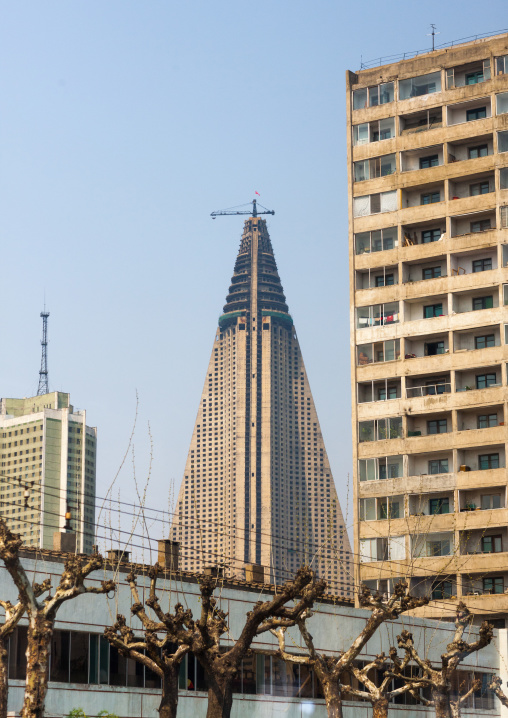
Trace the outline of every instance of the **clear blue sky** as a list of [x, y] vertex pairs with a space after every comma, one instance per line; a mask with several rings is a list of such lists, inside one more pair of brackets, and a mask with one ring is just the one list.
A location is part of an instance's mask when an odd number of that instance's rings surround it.
[[[153, 471], [147, 504], [164, 508], [170, 485], [178, 490], [217, 322], [224, 302], [242, 230], [242, 218], [209, 219], [210, 211], [248, 202], [258, 190], [263, 204], [276, 210], [269, 227], [285, 292], [297, 329], [341, 501], [346, 502], [346, 478], [351, 469], [345, 122], [344, 76], [346, 69], [358, 69], [363, 60], [430, 47], [430, 22], [438, 24], [438, 43], [501, 29], [506, 23], [506, 0], [491, 0], [485, 19], [476, 2], [346, 2], [286, 0], [191, 2], [110, 0], [0, 1], [0, 203], [2, 303], [0, 326], [0, 396], [19, 397], [36, 393], [40, 358], [41, 311], [45, 294], [50, 315], [49, 388], [70, 392], [75, 406], [87, 409], [89, 423], [99, 428], [98, 495], [104, 495], [128, 444], [138, 391], [140, 404], [135, 446], [138, 479], [142, 482], [148, 466], [148, 420], [153, 434]], [[122, 499], [133, 497], [131, 463], [126, 464], [119, 477]]]

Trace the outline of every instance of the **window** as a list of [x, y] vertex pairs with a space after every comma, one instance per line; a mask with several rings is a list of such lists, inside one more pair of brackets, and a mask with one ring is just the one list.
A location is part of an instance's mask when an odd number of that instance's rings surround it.
[[359, 467], [360, 481], [385, 480], [383, 479], [402, 477], [402, 472], [403, 464], [401, 456], [390, 456], [381, 458], [365, 459], [359, 460]]
[[388, 387], [386, 388], [378, 388], [378, 400], [382, 401], [386, 400], [397, 399], [397, 387]]
[[475, 337], [475, 349], [481, 349], [489, 347], [495, 347], [495, 334], [490, 334], [488, 335], [484, 335]]
[[400, 517], [400, 504], [398, 498], [393, 498], [389, 497], [388, 499], [378, 499], [378, 520], [395, 519]]
[[399, 96], [400, 100], [408, 99], [414, 97], [441, 91], [441, 72], [434, 72], [423, 76], [406, 79], [399, 82]]
[[441, 556], [446, 556], [450, 555], [451, 549], [451, 544], [450, 540], [428, 540], [426, 547], [426, 555], [430, 557]]
[[433, 581], [431, 592], [431, 600], [450, 599], [452, 596], [452, 585], [451, 581], [443, 580]]
[[485, 373], [487, 374], [476, 375], [476, 389], [482, 389], [496, 384], [496, 373]]
[[447, 433], [447, 419], [441, 419], [437, 420], [431, 420], [427, 421], [427, 434], [434, 434]]
[[355, 182], [386, 176], [393, 174], [396, 170], [396, 165], [395, 154], [392, 154], [367, 160], [358, 161], [354, 163], [354, 178]]
[[468, 159], [474, 159], [486, 156], [488, 156], [488, 144], [479, 145], [474, 147], [468, 147]]
[[428, 460], [428, 474], [437, 474], [448, 473], [448, 459], [438, 459], [434, 460]]
[[425, 344], [425, 356], [433, 356], [445, 353], [444, 340], [442, 341], [434, 342], [430, 342]]
[[500, 179], [500, 189], [508, 189], [508, 168], [502, 168], [499, 173]]
[[395, 137], [395, 118], [391, 117], [369, 123], [364, 123], [353, 126], [353, 145], [356, 146], [360, 145], [392, 138]]
[[475, 196], [488, 193], [490, 192], [490, 185], [488, 179], [487, 181], [483, 181], [479, 183], [471, 184], [469, 188], [470, 192], [470, 196]]
[[369, 106], [375, 106], [388, 103], [394, 101], [394, 85], [393, 81], [388, 83], [384, 83], [377, 86], [368, 88], [369, 98]]
[[398, 245], [397, 238], [397, 228], [393, 227], [375, 231], [359, 233], [355, 235], [355, 248], [356, 254], [360, 254], [380, 251], [392, 249]]
[[492, 414], [484, 414], [478, 415], [477, 424], [479, 429], [486, 428], [494, 427], [498, 425], [498, 420], [497, 413]]
[[438, 228], [434, 229], [426, 230], [422, 231], [422, 243], [431, 243], [439, 240], [442, 234], [442, 230]]
[[357, 328], [362, 328], [370, 326], [377, 326], [395, 323], [399, 322], [398, 302], [391, 302], [383, 304], [357, 308]]
[[485, 271], [492, 270], [492, 258], [486, 258], [484, 259], [473, 260], [472, 267], [473, 273]]
[[426, 193], [421, 195], [421, 205], [426, 205], [434, 203], [440, 202], [440, 191], [434, 191], [436, 192]]
[[498, 469], [499, 467], [499, 453], [489, 454], [479, 455], [478, 460], [478, 464], [479, 470]]
[[394, 285], [394, 275], [395, 274], [391, 273], [383, 276], [377, 276], [375, 279], [375, 285], [376, 287], [380, 287]]
[[442, 276], [441, 273], [441, 268], [442, 267], [438, 266], [436, 267], [424, 268], [422, 271], [422, 279], [425, 280], [429, 279], [438, 278]]
[[501, 93], [496, 95], [496, 110], [497, 114], [503, 114], [508, 112], [508, 92], [504, 92], [506, 93]]
[[481, 540], [482, 553], [495, 553], [502, 552], [502, 535], [494, 535], [492, 536], [483, 536]]
[[495, 62], [496, 72], [497, 75], [508, 74], [508, 55], [495, 58]]
[[494, 577], [490, 576], [483, 578], [483, 592], [493, 594], [504, 594], [504, 577]]
[[439, 164], [439, 158], [438, 154], [434, 154], [429, 156], [421, 157], [419, 163], [420, 169], [423, 169], [438, 166]]
[[438, 303], [432, 305], [424, 306], [423, 311], [424, 309], [423, 318], [431, 318], [436, 317], [443, 316], [443, 308], [442, 303]]
[[503, 152], [507, 152], [508, 150], [508, 131], [502, 131], [497, 133], [498, 145], [498, 152], [502, 153]]
[[367, 107], [367, 88], [361, 88], [353, 92], [353, 109], [355, 110], [359, 109], [363, 109]]
[[480, 107], [466, 110], [466, 120], [467, 122], [480, 119], [486, 118], [487, 114], [486, 106], [482, 106], [484, 107]]
[[353, 213], [355, 217], [366, 216], [373, 214], [388, 212], [397, 210], [397, 190], [364, 196], [356, 197], [353, 200]]
[[473, 311], [491, 308], [493, 307], [493, 295], [481, 297], [474, 297], [472, 301], [472, 307]]
[[482, 232], [491, 229], [491, 219], [483, 219], [485, 220], [474, 221], [470, 223], [470, 229], [471, 233]]
[[465, 79], [465, 85], [472, 85], [484, 82], [484, 75], [483, 70], [477, 70], [477, 71], [466, 74]]
[[432, 515], [445, 514], [449, 514], [449, 500], [448, 496], [443, 498], [439, 498], [429, 499], [429, 513]]
[[501, 508], [501, 494], [491, 494], [487, 495], [481, 495], [481, 510], [488, 510], [497, 509]]
[[393, 361], [400, 356], [400, 340], [389, 340], [372, 344], [368, 344], [358, 345], [357, 350], [357, 361], [359, 365], [363, 365], [375, 362]]

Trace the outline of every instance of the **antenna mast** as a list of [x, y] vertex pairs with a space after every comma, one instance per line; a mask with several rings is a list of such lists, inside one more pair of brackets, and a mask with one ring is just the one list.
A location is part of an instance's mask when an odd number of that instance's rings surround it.
[[43, 320], [43, 330], [41, 344], [42, 348], [41, 367], [39, 374], [39, 381], [37, 393], [37, 396], [49, 393], [48, 371], [47, 358], [47, 324], [50, 313], [45, 311], [45, 307], [44, 310], [40, 315]]

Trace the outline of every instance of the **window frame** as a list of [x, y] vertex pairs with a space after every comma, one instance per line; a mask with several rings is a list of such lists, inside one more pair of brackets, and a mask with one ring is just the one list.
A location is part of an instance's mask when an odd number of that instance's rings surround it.
[[428, 205], [441, 202], [441, 191], [439, 190], [437, 191], [431, 191], [420, 195], [420, 205]]
[[[446, 417], [445, 419], [433, 419], [427, 421], [427, 434], [430, 435], [448, 433], [448, 425]], [[441, 429], [444, 422], [444, 430]], [[435, 428], [435, 431], [431, 430], [431, 428]], [[431, 426], [435, 424], [435, 427]]]
[[[489, 154], [489, 149], [488, 144], [479, 145], [468, 147], [468, 159], [476, 159], [490, 155]], [[476, 156], [473, 156], [473, 151], [477, 152]], [[482, 153], [482, 150], [485, 150], [485, 153]]]
[[487, 105], [474, 108], [466, 109], [466, 122], [468, 122], [487, 118]]
[[475, 376], [475, 381], [476, 389], [483, 389], [488, 388], [497, 384], [497, 374], [494, 372], [487, 372], [483, 374], [479, 374]]
[[435, 154], [431, 155], [425, 156], [419, 158], [419, 169], [425, 169], [433, 167], [439, 166], [439, 154]]
[[[424, 305], [423, 310], [423, 318], [425, 319], [432, 318], [436, 318], [444, 315], [443, 310], [443, 302], [430, 305]], [[426, 310], [432, 310], [432, 314], [431, 314]], [[440, 313], [435, 313], [438, 312]]]
[[[472, 311], [480, 311], [486, 309], [490, 309], [494, 308], [493, 300], [495, 295], [484, 295], [486, 296], [472, 297]], [[481, 304], [481, 307], [476, 305]]]
[[[443, 459], [428, 459], [428, 475], [438, 475], [443, 474], [450, 473], [449, 468], [449, 462], [448, 458]], [[433, 470], [436, 468], [438, 470]], [[446, 469], [443, 467], [446, 466]]]
[[502, 468], [500, 466], [500, 457], [499, 452], [495, 452], [491, 454], [486, 454], [478, 455], [478, 470], [489, 470]]
[[[482, 553], [503, 553], [503, 547], [502, 534], [496, 534], [494, 535], [487, 535], [481, 537], [481, 545]], [[490, 541], [491, 551], [486, 549]]]

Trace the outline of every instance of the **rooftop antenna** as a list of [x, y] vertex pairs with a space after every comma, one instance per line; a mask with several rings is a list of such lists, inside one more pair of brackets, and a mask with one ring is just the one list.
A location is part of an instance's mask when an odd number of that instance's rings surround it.
[[432, 32], [427, 34], [427, 36], [432, 36], [432, 51], [434, 51], [435, 47], [435, 35], [440, 34], [440, 32], [436, 32], [436, 25], [432, 23], [430, 25], [432, 29]]
[[39, 314], [43, 321], [43, 328], [41, 344], [42, 348], [41, 367], [39, 374], [39, 381], [37, 393], [37, 396], [47, 394], [49, 393], [48, 371], [47, 358], [47, 324], [50, 313], [46, 311], [45, 305], [44, 307], [44, 311]]

